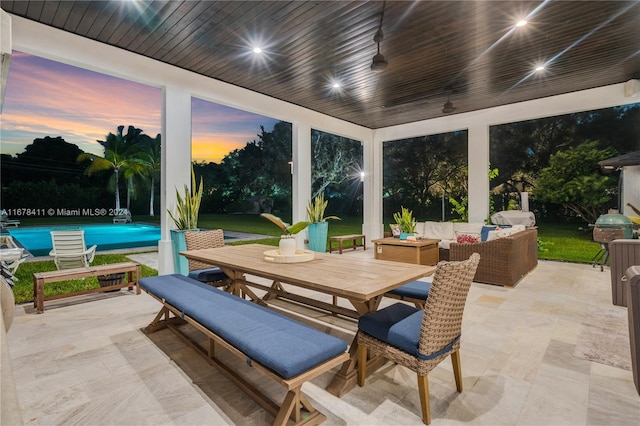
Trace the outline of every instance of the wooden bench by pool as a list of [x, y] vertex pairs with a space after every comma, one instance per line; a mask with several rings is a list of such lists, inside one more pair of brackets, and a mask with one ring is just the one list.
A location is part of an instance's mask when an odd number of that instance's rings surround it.
[[[350, 235], [345, 235], [333, 236], [329, 238], [329, 252], [331, 253], [334, 249], [333, 243], [335, 242], [339, 245], [335, 249], [339, 250], [339, 254], [342, 254], [343, 249], [348, 248], [353, 248], [354, 250], [358, 247], [363, 247], [363, 250], [366, 250], [366, 239], [365, 235], [359, 234], [352, 234]], [[344, 245], [345, 242], [351, 242], [351, 245], [345, 246]]]
[[[286, 425], [290, 418], [296, 425], [307, 424], [315, 425], [322, 422], [327, 418], [314, 408], [300, 389], [304, 383], [349, 360], [346, 342], [264, 307], [232, 295], [219, 289], [178, 274], [145, 278], [140, 281], [140, 286], [164, 305], [151, 323], [144, 330], [147, 334], [166, 327], [174, 332], [268, 411], [275, 416], [274, 425]], [[248, 365], [286, 387], [287, 394], [280, 406], [218, 359], [215, 352], [216, 347], [224, 348], [234, 355], [246, 361]], [[208, 337], [208, 348], [203, 347], [176, 326], [185, 323], [189, 323]]]
[[[141, 276], [141, 266], [134, 262], [124, 262], [121, 263], [91, 266], [86, 268], [76, 268], [34, 273], [34, 303], [37, 313], [44, 313], [44, 300], [51, 300], [93, 293], [111, 291], [127, 287], [131, 290], [135, 285], [136, 289], [136, 294], [140, 294], [140, 289], [138, 283]], [[115, 274], [117, 273], [127, 273], [127, 278], [123, 283], [110, 286], [84, 290], [68, 293], [44, 297], [44, 284], [74, 279], [79, 279], [103, 275]], [[132, 277], [135, 272], [135, 279]]]

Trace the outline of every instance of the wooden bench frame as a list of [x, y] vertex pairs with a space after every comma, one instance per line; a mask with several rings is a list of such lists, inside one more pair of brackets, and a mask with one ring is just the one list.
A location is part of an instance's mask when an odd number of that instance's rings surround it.
[[[136, 286], [136, 294], [140, 294], [140, 289], [138, 282], [141, 277], [141, 266], [134, 262], [125, 262], [121, 263], [93, 266], [86, 268], [78, 268], [34, 273], [34, 307], [39, 314], [44, 312], [44, 301], [57, 299], [81, 295], [115, 290], [127, 287], [130, 291]], [[120, 284], [62, 294], [44, 297], [44, 284], [67, 280], [111, 274], [122, 272], [127, 273], [127, 279], [124, 283]], [[133, 278], [134, 271], [136, 274], [135, 281]]]
[[[183, 315], [181, 311], [164, 300], [147, 291], [153, 297], [162, 303], [163, 307], [153, 320], [143, 331], [148, 334], [164, 328], [170, 329], [225, 376], [232, 381], [266, 410], [275, 416], [274, 425], [287, 425], [289, 418], [297, 425], [317, 425], [326, 420], [326, 416], [315, 409], [305, 395], [301, 392], [301, 388], [304, 383], [342, 364], [349, 359], [349, 353], [345, 352], [320, 364], [305, 372], [289, 379], [284, 379], [270, 369], [253, 360], [250, 366], [286, 388], [287, 393], [282, 404], [278, 405], [217, 358], [215, 354], [218, 345], [244, 361], [248, 356], [192, 318], [187, 315]], [[208, 337], [208, 349], [202, 346], [176, 326], [186, 323], [190, 324]]]
[[[344, 248], [353, 248], [354, 250], [358, 247], [363, 247], [364, 250], [366, 250], [366, 236], [359, 234], [350, 234], [352, 235], [347, 235], [333, 236], [329, 238], [329, 250], [330, 254], [334, 249], [333, 242], [337, 242], [338, 244], [337, 251], [338, 249], [341, 255]], [[346, 247], [342, 244], [346, 241], [352, 241], [352, 245]], [[360, 244], [357, 243], [357, 240], [361, 240]]]

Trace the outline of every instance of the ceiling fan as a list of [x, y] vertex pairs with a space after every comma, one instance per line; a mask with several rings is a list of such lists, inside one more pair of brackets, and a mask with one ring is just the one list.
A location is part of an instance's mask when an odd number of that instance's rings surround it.
[[384, 36], [382, 29], [384, 14], [385, 2], [383, 2], [383, 6], [380, 21], [379, 27], [374, 37], [374, 42], [377, 43], [377, 52], [374, 56], [371, 65], [371, 70], [375, 72], [380, 72], [387, 68], [388, 64], [384, 56], [380, 52], [380, 42], [383, 40]]

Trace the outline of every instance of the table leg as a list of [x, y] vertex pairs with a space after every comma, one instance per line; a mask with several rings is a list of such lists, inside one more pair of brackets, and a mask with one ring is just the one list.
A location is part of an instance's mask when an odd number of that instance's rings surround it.
[[[351, 343], [349, 351], [349, 360], [345, 361], [326, 389], [330, 393], [338, 397], [343, 396], [355, 387], [357, 383], [357, 350], [358, 346], [356, 333]], [[378, 296], [364, 303], [351, 300], [350, 301], [360, 316], [362, 316], [377, 309], [381, 301], [383, 296]], [[377, 357], [367, 362], [367, 371], [374, 371], [386, 362], [385, 358]]]

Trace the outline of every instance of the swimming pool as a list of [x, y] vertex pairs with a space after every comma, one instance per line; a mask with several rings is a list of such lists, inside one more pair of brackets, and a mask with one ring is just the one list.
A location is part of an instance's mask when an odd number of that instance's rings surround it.
[[50, 231], [62, 229], [85, 229], [85, 241], [88, 248], [97, 244], [97, 251], [111, 250], [115, 249], [153, 246], [157, 247], [158, 242], [161, 238], [160, 226], [155, 225], [135, 223], [136, 224], [99, 224], [93, 225], [46, 227], [33, 227], [17, 228], [8, 230], [9, 234], [22, 245], [34, 256], [47, 256], [52, 248]]

